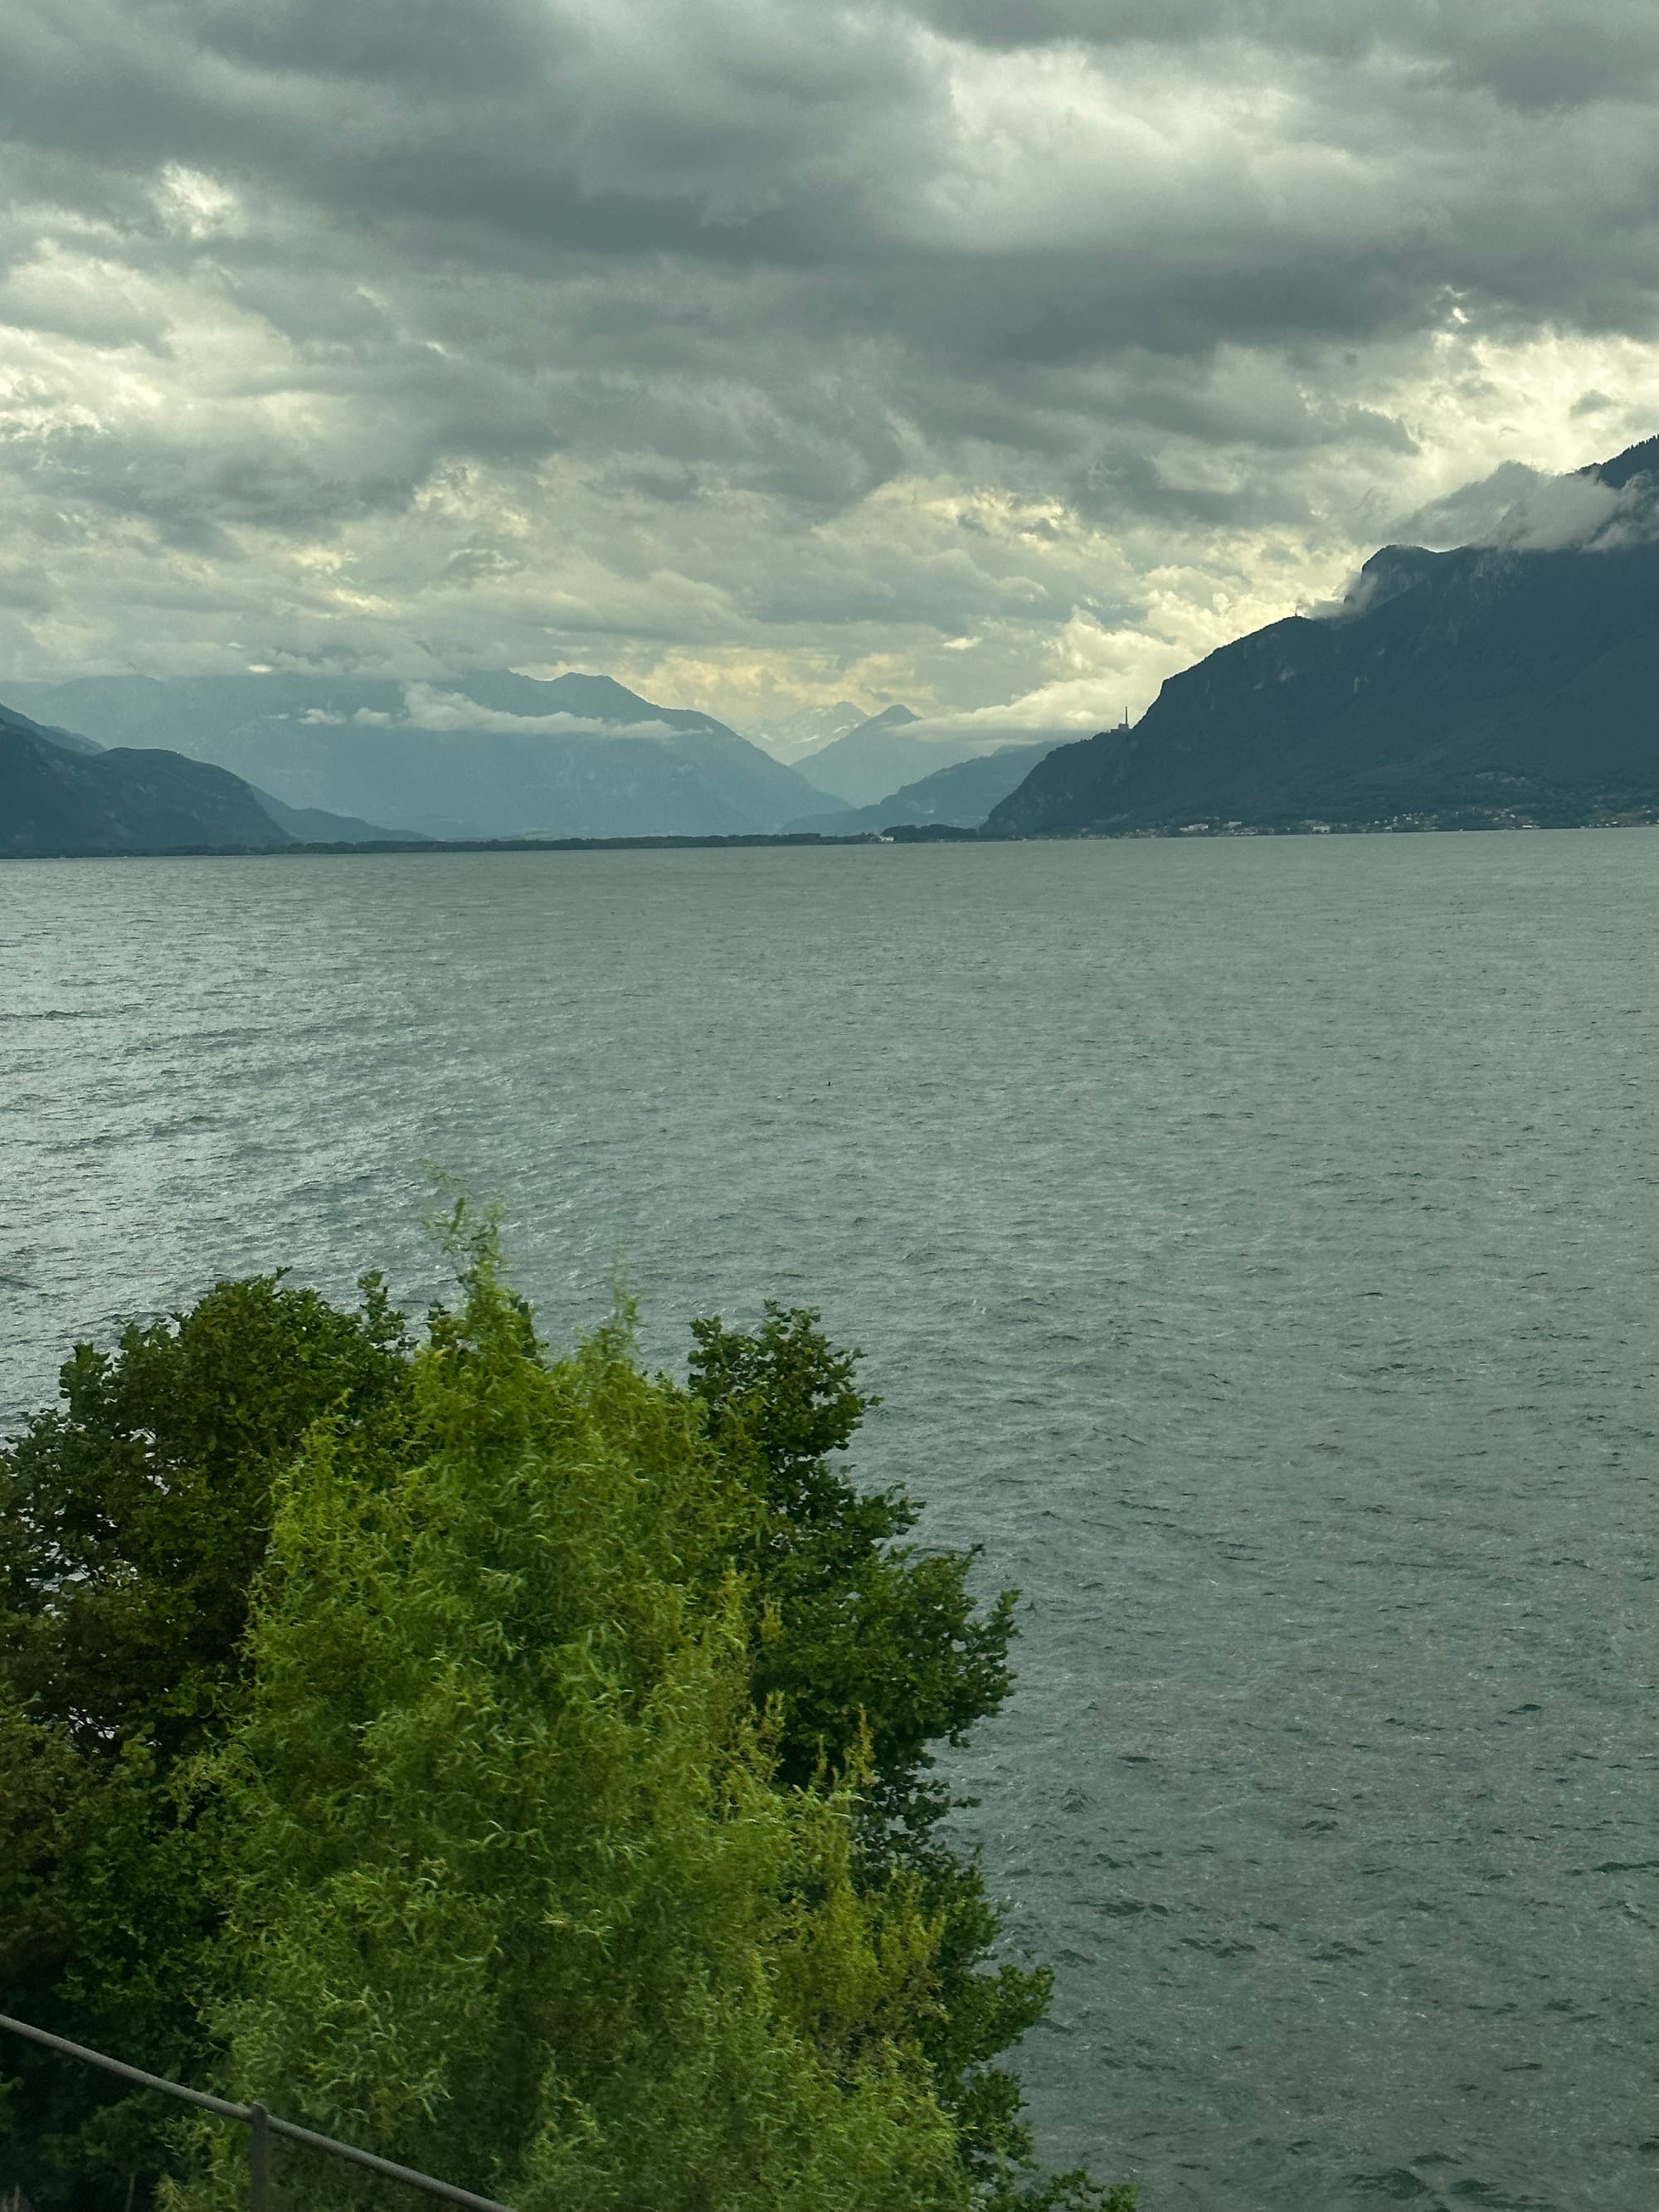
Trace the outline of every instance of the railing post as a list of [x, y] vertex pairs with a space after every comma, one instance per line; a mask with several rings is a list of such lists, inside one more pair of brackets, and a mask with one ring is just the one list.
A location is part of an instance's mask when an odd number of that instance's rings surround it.
[[269, 2212], [270, 2178], [270, 2134], [268, 2109], [263, 2103], [256, 2102], [249, 2107], [250, 2212]]
[[[498, 2202], [270, 2113], [263, 2104], [244, 2105], [161, 2077], [0, 2012], [0, 2031], [15, 2033], [35, 2044], [146, 2088], [250, 2128], [250, 2194], [252, 2212], [270, 2212], [270, 2139], [279, 2136], [387, 2177], [469, 2212], [510, 2212]], [[27, 2199], [15, 2203], [0, 2197], [0, 2212], [27, 2212]]]

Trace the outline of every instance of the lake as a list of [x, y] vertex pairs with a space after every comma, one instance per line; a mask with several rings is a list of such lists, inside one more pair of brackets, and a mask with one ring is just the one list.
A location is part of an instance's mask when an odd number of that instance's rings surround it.
[[0, 878], [0, 1407], [40, 1402], [71, 1340], [192, 1297], [216, 1276], [283, 1264], [338, 1292], [372, 1263], [418, 1304], [442, 1285], [421, 1220], [433, 1161], [503, 1199], [511, 1267], [556, 1338], [599, 1316], [619, 1267], [641, 1296], [652, 1358], [682, 1360], [692, 1315], [753, 1318], [765, 1297], [817, 1305], [884, 1398], [856, 1464], [924, 1497], [929, 1540], [984, 1543], [986, 1582], [1024, 1593], [1018, 1694], [955, 1767], [1014, 1939], [1057, 1966], [1057, 2004], [1022, 2057], [1044, 2148], [1142, 2180], [1144, 2212], [1339, 2212], [1389, 2204], [1632, 2212], [1659, 2200], [1655, 1576], [1659, 1568], [1659, 835], [1636, 831], [993, 846], [8, 863]]

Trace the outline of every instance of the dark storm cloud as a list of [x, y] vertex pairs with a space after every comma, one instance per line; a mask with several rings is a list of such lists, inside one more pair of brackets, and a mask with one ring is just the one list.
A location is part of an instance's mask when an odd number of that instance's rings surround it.
[[924, 0], [920, 12], [940, 28], [1009, 52], [1040, 40], [1102, 46], [1138, 43], [1187, 47], [1200, 42], [1229, 40], [1351, 64], [1381, 52], [1398, 53], [1523, 108], [1545, 109], [1628, 93], [1659, 77], [1659, 25], [1645, 0], [1608, 0], [1592, 9], [1535, 4], [1535, 0], [1484, 0], [1477, 6], [1445, 0], [1394, 0], [1385, 11], [1341, 5], [1340, 0]]
[[[1640, 317], [1651, 307], [1656, 167], [1648, 106], [1659, 49], [1652, 8], [1397, 6], [1379, 31], [1347, 5], [974, 6], [847, 9], [786, 0], [579, 6], [471, 0], [440, 6], [264, 0], [212, 8], [21, 0], [0, 31], [0, 119], [12, 144], [57, 163], [80, 155], [89, 206], [118, 219], [141, 184], [167, 162], [185, 163], [354, 227], [365, 247], [536, 276], [632, 255], [803, 272], [822, 286], [799, 304], [808, 325], [904, 331], [916, 341], [1038, 359], [1073, 357], [1147, 333], [1184, 349], [1220, 338], [1370, 331], [1411, 322], [1449, 288], [1501, 310]], [[1048, 63], [1047, 79], [996, 88], [1016, 49]], [[983, 60], [984, 114], [974, 129], [975, 63]]]
[[[321, 625], [355, 650], [376, 619], [426, 635], [488, 617], [501, 651], [618, 635], [794, 650], [812, 628], [914, 659], [916, 637], [1029, 636], [1033, 668], [1073, 613], [1132, 629], [1166, 588], [1152, 577], [1208, 562], [1194, 602], [1226, 613], [1237, 570], [1290, 531], [1316, 564], [1368, 517], [1444, 495], [1435, 424], [1504, 423], [1527, 399], [1480, 349], [1589, 346], [1550, 370], [1551, 424], [1616, 377], [1594, 348], [1650, 343], [1659, 304], [1659, 15], [1646, 1], [1504, 0], [1364, 11], [1328, 0], [931, 0], [853, 7], [768, 0], [13, 0], [0, 22], [0, 319], [9, 325], [3, 447], [19, 529], [79, 566], [86, 604], [142, 541], [227, 573], [292, 547], [310, 565], [269, 587], [295, 637]], [[32, 630], [46, 659], [88, 647]], [[227, 636], [248, 611], [227, 583]], [[966, 657], [927, 680], [975, 680]]]

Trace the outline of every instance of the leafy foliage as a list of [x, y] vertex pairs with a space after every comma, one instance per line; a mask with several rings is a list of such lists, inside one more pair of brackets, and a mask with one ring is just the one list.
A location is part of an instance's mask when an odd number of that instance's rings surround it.
[[[975, 1606], [973, 1555], [915, 1549], [911, 1500], [858, 1491], [837, 1462], [869, 1402], [811, 1313], [771, 1308], [752, 1334], [698, 1322], [688, 1388], [639, 1370], [625, 1310], [566, 1360], [550, 1359], [498, 1269], [489, 1231], [472, 1243], [459, 1310], [435, 1311], [418, 1347], [372, 1277], [354, 1314], [272, 1276], [219, 1285], [187, 1314], [125, 1332], [112, 1354], [81, 1346], [63, 1370], [63, 1398], [0, 1455], [0, 1975], [11, 2009], [178, 2077], [231, 2086], [526, 2207], [963, 2206], [1127, 2209], [1079, 2176], [1038, 2178], [1013, 2077], [992, 2063], [1045, 2008], [1048, 1974], [994, 1960], [998, 1922], [976, 1864], [948, 1847], [932, 1754], [1006, 1697], [1013, 1594]], [[184, 2178], [166, 2112], [27, 2050], [0, 2055], [0, 2185], [21, 2185], [46, 2212], [130, 2212], [163, 2184], [205, 2208], [242, 2188], [233, 2147], [198, 2143]], [[307, 2200], [354, 2202], [375, 2186], [323, 2170], [289, 2177]]]
[[829, 1460], [848, 1443], [872, 1401], [855, 1387], [856, 1353], [835, 1351], [821, 1334], [817, 1313], [768, 1304], [763, 1328], [748, 1335], [712, 1319], [694, 1322], [690, 1387], [708, 1407], [711, 1434], [723, 1456], [742, 1473], [761, 1512], [747, 1565], [764, 1617], [755, 1674], [757, 1698], [778, 1697], [784, 1714], [780, 1765], [789, 1782], [805, 1784], [821, 1764], [842, 1772], [866, 1737], [872, 1807], [889, 1829], [927, 1830], [945, 1802], [924, 1780], [933, 1741], [961, 1742], [972, 1723], [1000, 1707], [1012, 1683], [1007, 1660], [1016, 1593], [1005, 1590], [983, 1617], [968, 1584], [975, 1553], [923, 1555], [896, 1543], [916, 1522], [919, 1509], [900, 1492], [861, 1492]]
[[[94, 1764], [74, 1748], [63, 1729], [33, 1720], [0, 1683], [0, 1985], [5, 2007], [50, 2029], [177, 2077], [200, 2073], [206, 2046], [191, 2000], [205, 1927], [198, 1902], [202, 1862], [195, 1835], [172, 1818], [148, 1750], [137, 1745], [111, 1764]], [[9, 2039], [0, 2063], [0, 2192], [20, 2187], [39, 2203], [120, 2204], [134, 2184], [167, 2167], [167, 2113], [156, 2100]]]
[[[162, 2073], [199, 2078], [210, 2050], [198, 2010], [204, 1953], [217, 1921], [206, 1884], [211, 1850], [173, 1784], [179, 1759], [212, 1739], [239, 1696], [249, 1583], [267, 1543], [272, 1480], [319, 1415], [395, 1425], [409, 1388], [402, 1328], [373, 1278], [355, 1315], [273, 1276], [218, 1285], [186, 1313], [125, 1331], [113, 1354], [81, 1345], [61, 1371], [62, 1405], [38, 1414], [0, 1458], [0, 1980], [8, 2008], [44, 2027]], [[21, 2187], [38, 2204], [115, 2212], [168, 2170], [167, 2114], [156, 2100], [18, 2042], [0, 2052], [0, 2187]]]
[[[935, 1743], [961, 1744], [974, 1723], [1000, 1709], [1012, 1686], [1008, 1656], [1017, 1594], [1006, 1589], [981, 1613], [969, 1587], [978, 1551], [923, 1553], [900, 1541], [917, 1522], [919, 1507], [900, 1492], [860, 1492], [830, 1459], [849, 1444], [873, 1400], [856, 1384], [857, 1353], [830, 1346], [813, 1311], [768, 1304], [761, 1328], [745, 1334], [710, 1318], [694, 1322], [690, 1384], [708, 1408], [711, 1439], [753, 1495], [759, 1516], [744, 1563], [758, 1618], [753, 1675], [757, 1704], [777, 1711], [780, 1776], [800, 1787], [821, 1772], [857, 1780], [860, 1881], [877, 1888], [903, 1869], [939, 1928], [933, 1970], [936, 2002], [920, 2030], [921, 2045], [957, 2129], [959, 2156], [977, 2185], [995, 2203], [1087, 2206], [1099, 2195], [1082, 2174], [1038, 2179], [1018, 2078], [992, 2063], [1047, 2012], [1052, 1974], [1006, 1961], [988, 1967], [1000, 1928], [977, 1861], [952, 1850], [938, 1832], [951, 1799], [930, 1778]], [[1113, 2212], [1133, 2202], [1120, 2191]]]
[[113, 1758], [128, 1741], [148, 1741], [164, 1765], [201, 1741], [236, 1668], [251, 1579], [266, 1547], [272, 1478], [319, 1417], [338, 1411], [352, 1420], [395, 1417], [408, 1389], [403, 1328], [376, 1277], [365, 1278], [362, 1310], [347, 1314], [275, 1275], [220, 1284], [186, 1314], [125, 1330], [113, 1355], [82, 1344], [61, 1371], [62, 1407], [40, 1413], [0, 1460], [0, 1662], [36, 1715], [62, 1723], [80, 1749]]
[[[855, 1386], [856, 1354], [830, 1346], [813, 1312], [769, 1304], [760, 1330], [743, 1334], [711, 1318], [694, 1322], [690, 1385], [708, 1407], [711, 1436], [725, 1460], [742, 1474], [759, 1510], [746, 1561], [758, 1620], [753, 1674], [757, 1703], [778, 1710], [780, 1774], [799, 1787], [819, 1774], [863, 1773], [861, 1834], [865, 1863], [879, 1880], [896, 1860], [919, 1870], [953, 1930], [964, 1967], [987, 1948], [996, 1923], [976, 1875], [931, 1838], [949, 1797], [927, 1780], [933, 1741], [961, 1741], [971, 1723], [1000, 1706], [1012, 1682], [1007, 1658], [1016, 1594], [1005, 1590], [988, 1614], [979, 1615], [968, 1585], [975, 1553], [919, 1554], [897, 1541], [915, 1524], [917, 1507], [900, 1492], [860, 1492], [829, 1458], [848, 1445], [872, 1400]], [[952, 2075], [1009, 2043], [1043, 2010], [1046, 1978], [1006, 1973], [998, 2005], [979, 1976], [956, 1993], [997, 2037], [982, 2052], [952, 2007], [944, 2008], [935, 2055], [943, 2058], [947, 2024], [959, 2058]]]
[[[744, 1507], [703, 1439], [694, 1402], [641, 1374], [621, 1326], [601, 1331], [573, 1360], [546, 1363], [484, 1255], [455, 1326], [412, 1361], [416, 1420], [404, 1449], [349, 1431], [318, 1432], [283, 1477], [251, 1631], [251, 1708], [213, 1770], [237, 1838], [224, 2029], [233, 2081], [330, 2130], [401, 2144], [403, 2156], [527, 2207], [921, 2208], [965, 2203], [965, 2179], [918, 2045], [939, 1934], [910, 1880], [855, 1889], [845, 1808], [834, 1796], [780, 1789], [748, 1695], [748, 1636], [738, 1583], [710, 1581]], [[308, 2176], [307, 2199], [331, 2202], [338, 2178]]]

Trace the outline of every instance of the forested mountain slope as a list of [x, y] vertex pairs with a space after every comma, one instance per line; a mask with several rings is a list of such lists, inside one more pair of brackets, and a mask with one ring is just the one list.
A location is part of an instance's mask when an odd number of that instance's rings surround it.
[[1568, 546], [1502, 543], [1438, 552], [1393, 545], [1371, 556], [1340, 611], [1320, 618], [1295, 616], [1227, 645], [1169, 682], [1132, 732], [1108, 732], [1052, 752], [988, 819], [990, 835], [1152, 833], [1194, 826], [1293, 829], [1304, 824], [1561, 824], [1659, 815], [1659, 544], [1653, 534], [1659, 440], [1584, 473], [1607, 495], [1589, 535]]

